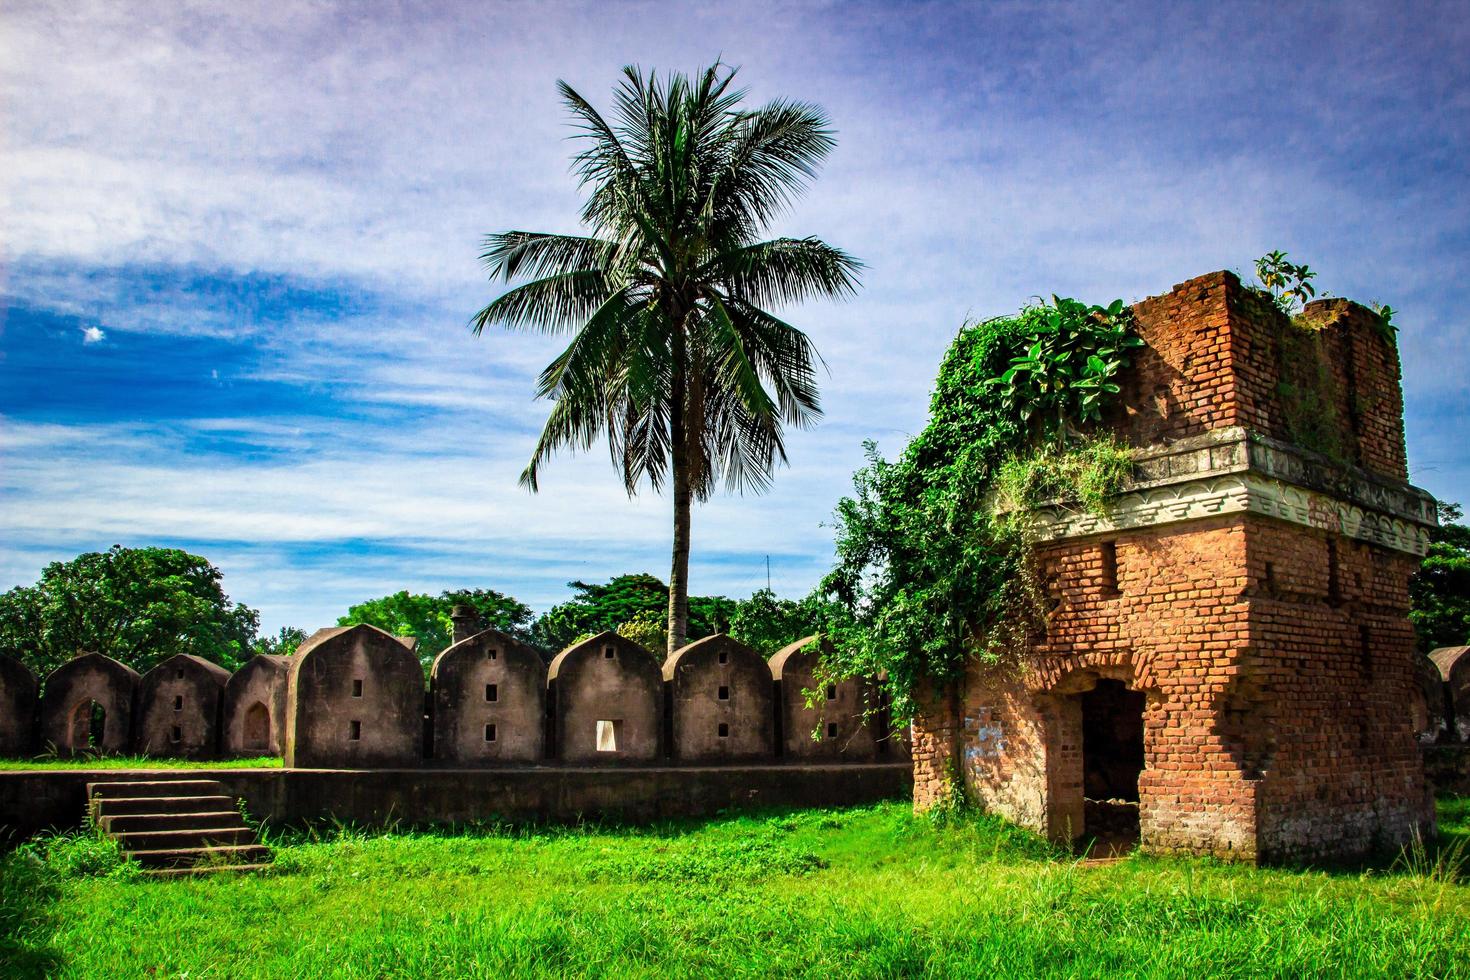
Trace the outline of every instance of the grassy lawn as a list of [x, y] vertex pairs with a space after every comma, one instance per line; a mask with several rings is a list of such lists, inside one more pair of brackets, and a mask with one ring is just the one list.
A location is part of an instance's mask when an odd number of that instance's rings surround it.
[[[140, 880], [95, 838], [71, 838], [12, 854], [0, 870], [0, 976], [376, 977], [623, 976], [1102, 976], [1470, 976], [1470, 888], [1428, 859], [1369, 872], [1257, 870], [1212, 862], [1134, 858], [1109, 866], [1085, 867], [1034, 838], [982, 816], [931, 822], [894, 803], [862, 808], [740, 816], [642, 830], [481, 828], [454, 834], [338, 831], [280, 838], [276, 870], [266, 875], [171, 881]], [[1470, 840], [1470, 801], [1456, 800], [1441, 808], [1451, 852]]]
[[64, 759], [51, 757], [22, 760], [0, 759], [0, 771], [127, 769], [212, 769], [281, 768], [282, 762], [280, 757], [239, 758], [201, 761], [161, 758], [150, 756], [102, 756]]

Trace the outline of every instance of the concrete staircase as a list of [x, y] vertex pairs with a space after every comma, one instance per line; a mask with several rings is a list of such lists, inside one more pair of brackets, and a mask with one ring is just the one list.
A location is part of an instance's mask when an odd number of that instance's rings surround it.
[[271, 856], [269, 848], [259, 842], [256, 832], [245, 824], [234, 799], [226, 794], [218, 780], [172, 779], [88, 782], [87, 787], [89, 815], [95, 826], [119, 841], [124, 851], [148, 870], [144, 873], [156, 876], [194, 875], [222, 871], [253, 871], [267, 866]]

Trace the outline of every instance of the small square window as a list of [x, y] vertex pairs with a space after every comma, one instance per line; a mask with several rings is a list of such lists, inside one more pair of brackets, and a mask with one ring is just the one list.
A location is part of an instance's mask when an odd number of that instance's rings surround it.
[[184, 670], [179, 668], [176, 672], [176, 679], [182, 680], [184, 677]]
[[176, 695], [174, 699], [174, 711], [181, 711], [183, 707], [183, 695]]
[[485, 724], [484, 735], [485, 742], [495, 742], [497, 739], [497, 726], [493, 723]]
[[498, 659], [498, 650], [494, 648], [490, 648], [486, 650], [487, 660], [494, 661]]
[[612, 646], [605, 646], [603, 653], [605, 659], [613, 659], [615, 656], [615, 648]]
[[349, 740], [357, 741], [361, 739], [361, 722], [358, 720], [351, 720], [349, 727]]
[[718, 737], [723, 738], [729, 738], [729, 725], [726, 723], [720, 723], [718, 726]]
[[363, 696], [363, 681], [360, 679], [354, 679], [352, 683], [352, 697], [359, 698]]
[[836, 723], [828, 723], [826, 731], [827, 731], [827, 738], [834, 739], [838, 736], [838, 727]]
[[598, 720], [596, 728], [596, 752], [618, 752], [621, 744], [621, 720]]
[[181, 726], [173, 726], [171, 733], [171, 741], [175, 743], [181, 742], [182, 738]]
[[718, 700], [729, 700], [729, 686], [720, 686], [718, 689]]
[[485, 698], [486, 702], [498, 702], [498, 686], [495, 684], [487, 684], [485, 687]]
[[834, 684], [829, 684], [826, 688], [826, 701], [837, 701], [837, 686]]
[[718, 656], [718, 660], [719, 664], [724, 665], [728, 663], [728, 651], [724, 650], [720, 650]]

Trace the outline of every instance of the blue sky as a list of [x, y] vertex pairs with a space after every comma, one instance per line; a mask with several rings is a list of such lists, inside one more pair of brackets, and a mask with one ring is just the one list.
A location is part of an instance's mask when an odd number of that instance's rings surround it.
[[548, 340], [516, 334], [469, 336], [465, 320], [494, 294], [475, 263], [482, 235], [509, 228], [576, 232], [577, 198], [558, 77], [604, 105], [622, 64], [694, 70], [719, 56], [738, 67], [754, 101], [784, 95], [822, 103], [839, 129], [839, 146], [819, 182], [771, 232], [820, 235], [867, 262], [864, 291], [852, 302], [785, 311], [812, 334], [829, 365], [823, 425], [790, 437], [791, 464], [763, 497], [719, 497], [695, 513], [693, 591], [744, 596], [764, 584], [767, 553], [778, 592], [805, 593], [830, 561], [830, 513], [871, 437], [891, 456], [922, 425], [937, 359], [965, 318], [1011, 311], [1038, 293], [1133, 301], [1280, 247], [1317, 269], [1322, 290], [1399, 309], [1412, 479], [1440, 497], [1470, 501], [1468, 310], [1470, 297], [1470, 8], [1464, 4], [656, 3], [10, 3], [0, 13], [0, 259], [0, 587], [34, 581], [45, 563], [116, 543], [187, 546], [221, 566], [230, 595], [260, 609], [265, 627], [328, 625], [352, 602], [402, 588], [497, 587], [545, 609], [572, 579], [668, 568], [668, 499], [624, 496], [604, 454], [557, 458], [534, 498], [515, 484], [547, 407], [531, 400], [532, 377], [554, 352]]

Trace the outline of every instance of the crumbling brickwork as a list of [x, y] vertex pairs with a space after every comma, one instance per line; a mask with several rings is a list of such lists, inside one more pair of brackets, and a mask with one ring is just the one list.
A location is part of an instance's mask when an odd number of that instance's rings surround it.
[[[1307, 307], [1313, 330], [1292, 324], [1227, 272], [1194, 279], [1134, 308], [1145, 341], [1113, 423], [1140, 450], [1137, 478], [1103, 515], [1079, 515], [1065, 508], [1038, 508], [1037, 564], [1049, 604], [1046, 629], [1007, 668], [972, 667], [953, 689], [927, 692], [914, 727], [915, 805], [928, 806], [948, 790], [947, 771], [957, 769], [971, 792], [992, 809], [1059, 840], [1085, 838], [1095, 793], [1114, 797], [1108, 806], [1136, 807], [1138, 840], [1153, 852], [1204, 853], [1249, 860], [1339, 858], [1405, 842], [1433, 824], [1410, 707], [1420, 689], [1406, 590], [1433, 521], [1433, 500], [1406, 484], [1397, 353], [1372, 312], [1338, 299]], [[1134, 758], [1138, 780], [1118, 779], [1119, 761]], [[1142, 716], [1131, 728], [1116, 723], [1130, 711]]]

